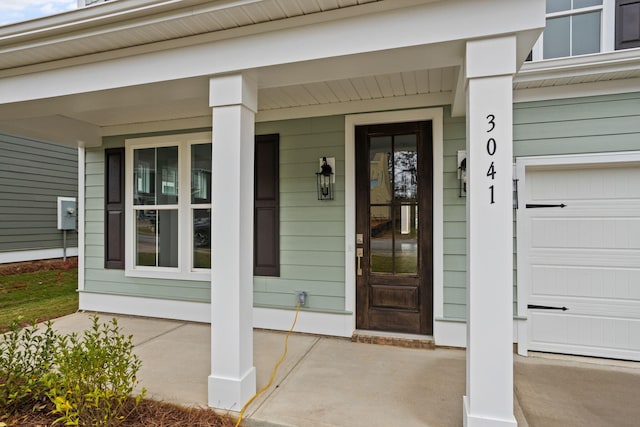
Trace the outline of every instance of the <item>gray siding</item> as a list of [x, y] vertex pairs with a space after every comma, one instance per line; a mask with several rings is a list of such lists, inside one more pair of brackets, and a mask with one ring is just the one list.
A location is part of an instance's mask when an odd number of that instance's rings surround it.
[[[77, 148], [0, 134], [0, 200], [0, 253], [27, 250], [37, 250], [63, 248], [63, 233], [57, 229], [57, 196], [77, 197]], [[73, 231], [67, 233], [67, 247], [77, 247], [77, 233]]]

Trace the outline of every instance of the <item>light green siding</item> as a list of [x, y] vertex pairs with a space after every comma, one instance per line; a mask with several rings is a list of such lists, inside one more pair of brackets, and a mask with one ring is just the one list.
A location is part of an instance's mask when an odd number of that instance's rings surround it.
[[466, 197], [459, 197], [459, 183], [457, 171], [457, 152], [466, 148], [466, 121], [465, 117], [451, 118], [450, 109], [446, 108], [444, 112], [443, 181], [444, 257], [444, 317], [450, 319], [466, 319]]
[[[344, 117], [340, 116], [256, 124], [256, 134], [280, 134], [281, 272], [281, 277], [255, 277], [254, 282], [254, 302], [256, 306], [295, 308], [295, 291], [302, 290], [308, 292], [307, 309], [344, 313]], [[112, 294], [203, 302], [210, 302], [210, 282], [148, 279], [125, 277], [123, 270], [104, 270], [104, 148], [121, 147], [129, 136], [107, 138], [103, 147], [87, 150], [86, 163], [86, 278], [85, 291]], [[323, 156], [336, 158], [336, 195], [334, 201], [317, 201], [315, 173], [318, 169], [318, 159]]]
[[[623, 94], [514, 104], [514, 157], [589, 153], [640, 150], [640, 93]], [[444, 317], [451, 319], [466, 319], [466, 243], [465, 198], [458, 198], [458, 187], [456, 157], [457, 150], [465, 150], [465, 118], [450, 118], [449, 110], [445, 108], [444, 132]], [[514, 311], [516, 315], [516, 288], [515, 220], [514, 216]]]
[[526, 156], [551, 155], [636, 150], [640, 150], [640, 93], [624, 94], [523, 103], [514, 105], [514, 153], [515, 157]]
[[[85, 292], [168, 299], [183, 301], [202, 302], [210, 302], [210, 282], [191, 281], [125, 277], [124, 270], [104, 269], [104, 149], [124, 146], [126, 138], [152, 136], [148, 134], [144, 135], [131, 135], [105, 138], [103, 147], [86, 149], [85, 191], [86, 203], [86, 216], [85, 221], [86, 233], [85, 252], [86, 258], [85, 269]], [[199, 132], [204, 130], [198, 129], [189, 132]]]
[[[306, 291], [308, 295], [308, 309], [327, 312], [344, 312], [345, 305], [344, 226], [344, 170], [344, 116], [333, 116], [261, 123], [256, 124], [256, 134], [280, 134], [280, 243], [281, 277], [254, 277], [254, 302], [256, 306], [294, 308], [296, 291]], [[640, 93], [515, 104], [514, 109], [514, 156], [524, 156], [633, 150], [640, 150]], [[103, 222], [104, 148], [87, 150], [86, 200], [87, 260], [86, 291], [204, 302], [209, 302], [209, 282], [125, 278], [121, 270], [103, 270]], [[444, 319], [466, 319], [466, 198], [458, 196], [457, 151], [466, 149], [466, 122], [464, 117], [451, 118], [449, 108], [445, 108], [444, 129], [443, 188], [434, 191], [443, 191], [444, 209]], [[324, 156], [336, 158], [336, 198], [332, 201], [317, 201], [314, 172], [318, 169], [318, 159]], [[126, 136], [105, 139], [105, 147], [123, 146]], [[514, 303], [516, 298], [515, 275], [514, 271]]]
[[[514, 157], [595, 153], [640, 150], [640, 93], [627, 93], [629, 94], [611, 95], [522, 103], [514, 105]], [[517, 269], [517, 261], [514, 242], [514, 265]], [[514, 217], [514, 234], [517, 240], [515, 222]], [[518, 308], [514, 306], [514, 313], [524, 315], [516, 312]], [[517, 282], [514, 271], [514, 284]], [[514, 288], [514, 302], [516, 293]]]
[[[332, 312], [344, 312], [345, 305], [344, 230], [344, 116], [333, 116], [264, 123], [257, 123], [256, 134], [280, 133], [280, 217], [281, 277], [254, 277], [254, 305], [259, 306], [282, 307], [294, 308], [295, 304], [295, 291], [307, 291], [307, 309]], [[319, 169], [320, 157], [336, 157], [336, 168], [335, 201], [317, 201], [315, 172]]]
[[[63, 232], [57, 229], [57, 196], [77, 197], [77, 148], [0, 134], [0, 238], [0, 253], [27, 250], [37, 250], [63, 248]], [[77, 233], [70, 230], [67, 234], [67, 247], [77, 247]]]

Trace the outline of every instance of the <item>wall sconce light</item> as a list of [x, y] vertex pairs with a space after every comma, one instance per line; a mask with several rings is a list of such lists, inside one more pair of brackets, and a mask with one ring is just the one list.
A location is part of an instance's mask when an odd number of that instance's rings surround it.
[[466, 195], [467, 175], [467, 166], [466, 151], [462, 150], [457, 152], [458, 175], [459, 185], [459, 197], [462, 197], [464, 192]]
[[316, 173], [317, 183], [317, 192], [318, 200], [334, 200], [334, 191], [335, 175], [333, 171], [335, 167], [335, 158], [322, 157], [320, 160], [320, 171]]

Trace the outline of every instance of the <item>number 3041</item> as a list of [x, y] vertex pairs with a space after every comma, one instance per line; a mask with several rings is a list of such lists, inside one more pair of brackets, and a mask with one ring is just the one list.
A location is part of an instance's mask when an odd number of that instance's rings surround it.
[[[486, 148], [487, 152], [491, 159], [495, 154], [497, 150], [497, 143], [494, 137], [489, 137], [486, 144]], [[496, 124], [496, 118], [494, 114], [490, 114], [485, 118], [487, 119], [488, 129], [486, 132], [490, 134], [495, 130]], [[492, 181], [495, 180], [496, 170], [494, 161], [492, 161], [488, 167], [486, 174]], [[489, 186], [489, 194], [490, 204], [495, 204], [494, 191], [494, 186], [493, 184]]]

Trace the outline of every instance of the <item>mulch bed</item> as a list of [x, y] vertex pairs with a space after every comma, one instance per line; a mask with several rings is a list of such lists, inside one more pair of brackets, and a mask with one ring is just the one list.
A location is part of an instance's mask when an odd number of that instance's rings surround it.
[[[124, 420], [117, 425], [121, 427], [234, 427], [236, 420], [226, 415], [216, 413], [213, 409], [184, 407], [178, 405], [150, 400], [142, 400], [138, 407]], [[56, 416], [40, 413], [26, 412], [28, 413], [16, 416], [5, 422], [10, 427], [51, 427]]]
[[78, 263], [77, 257], [70, 257], [65, 261], [61, 258], [55, 259], [20, 262], [16, 263], [0, 264], [0, 276], [28, 273], [49, 270], [66, 270], [77, 267]]

